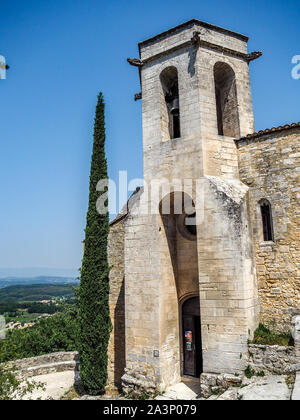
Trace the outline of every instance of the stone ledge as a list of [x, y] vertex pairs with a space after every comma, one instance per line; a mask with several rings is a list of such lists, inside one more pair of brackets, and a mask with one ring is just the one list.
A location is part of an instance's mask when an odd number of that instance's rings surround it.
[[8, 367], [15, 367], [18, 378], [22, 379], [26, 379], [30, 377], [65, 371], [74, 370], [75, 372], [79, 372], [78, 356], [78, 352], [57, 352], [59, 353], [54, 353], [40, 356], [12, 361], [8, 363]]
[[65, 361], [63, 362], [58, 362], [45, 365], [31, 367], [20, 370], [17, 373], [18, 378], [25, 379], [36, 376], [45, 375], [47, 374], [68, 371], [79, 371], [79, 367], [76, 361]]

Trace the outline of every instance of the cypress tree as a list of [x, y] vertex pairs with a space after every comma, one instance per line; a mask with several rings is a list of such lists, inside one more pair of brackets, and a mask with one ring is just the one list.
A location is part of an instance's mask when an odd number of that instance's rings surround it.
[[109, 214], [101, 215], [97, 212], [96, 203], [100, 193], [96, 191], [97, 182], [108, 178], [107, 171], [107, 163], [105, 155], [105, 106], [102, 93], [100, 93], [97, 101], [94, 129], [94, 139], [90, 174], [89, 203], [86, 222], [84, 254], [82, 262], [78, 300], [79, 309], [78, 320], [78, 345], [81, 381], [85, 391], [92, 395], [97, 395], [104, 392], [107, 380], [107, 365], [108, 361], [107, 354], [108, 342], [111, 329], [111, 324], [109, 314], [109, 268], [107, 256], [107, 241], [109, 229]]

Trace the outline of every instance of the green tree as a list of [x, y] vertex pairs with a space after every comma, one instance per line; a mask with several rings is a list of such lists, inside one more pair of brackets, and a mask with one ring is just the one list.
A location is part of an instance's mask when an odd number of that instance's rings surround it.
[[33, 357], [54, 352], [73, 351], [77, 350], [76, 346], [77, 310], [72, 307], [63, 312], [40, 320], [32, 327], [21, 330], [15, 329], [7, 332], [5, 340], [0, 340], [0, 363], [6, 362], [19, 359]]
[[111, 329], [111, 324], [109, 314], [109, 268], [107, 256], [107, 241], [109, 229], [109, 214], [99, 214], [96, 208], [96, 203], [99, 197], [96, 187], [99, 181], [107, 179], [107, 163], [105, 155], [105, 118], [104, 113], [105, 107], [102, 93], [100, 93], [97, 101], [94, 129], [94, 139], [90, 174], [89, 203], [86, 223], [84, 252], [81, 269], [80, 284], [78, 295], [78, 322], [79, 330], [78, 345], [81, 380], [85, 391], [92, 395], [97, 395], [104, 392], [107, 380], [107, 365], [108, 361], [107, 354], [108, 342]]

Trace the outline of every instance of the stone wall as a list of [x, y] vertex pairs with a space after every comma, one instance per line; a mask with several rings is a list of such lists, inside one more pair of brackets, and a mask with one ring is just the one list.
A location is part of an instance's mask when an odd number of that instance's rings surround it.
[[115, 387], [119, 388], [121, 384], [121, 378], [124, 373], [125, 365], [125, 308], [124, 285], [124, 218], [122, 218], [117, 221], [113, 222], [110, 227], [110, 232], [108, 240], [108, 256], [109, 264], [111, 268], [109, 277], [110, 281], [110, 294], [109, 299], [110, 311], [110, 315], [113, 328], [110, 338], [108, 350], [108, 386], [111, 388]]
[[225, 392], [228, 388], [241, 386], [243, 376], [241, 375], [219, 374], [215, 374], [203, 373], [200, 378], [200, 389], [202, 398], [207, 398], [213, 395], [221, 394]]
[[295, 349], [296, 355], [299, 359], [300, 361], [300, 315], [296, 315], [298, 316], [293, 317], [292, 322], [292, 336], [294, 340]]
[[22, 359], [14, 361], [9, 363], [9, 366], [13, 367], [16, 370], [18, 378], [25, 379], [34, 376], [42, 375], [52, 373], [73, 370], [77, 373], [79, 371], [78, 356], [78, 352], [56, 352], [58, 353], [53, 353], [35, 357]]
[[[240, 179], [250, 187], [250, 210], [253, 232], [255, 240], [256, 258], [261, 314], [261, 321], [266, 324], [276, 324], [276, 328], [282, 330], [289, 329], [292, 316], [299, 310], [300, 276], [300, 187], [299, 183], [300, 169], [300, 131], [298, 127], [287, 131], [277, 132], [255, 138], [243, 139], [238, 141]], [[262, 231], [262, 221], [259, 203], [260, 199], [266, 199], [271, 203], [274, 235], [274, 242], [264, 242]]]
[[260, 345], [249, 345], [249, 366], [257, 373], [264, 372], [265, 374], [288, 375], [300, 370], [300, 358], [297, 356], [295, 347], [274, 346]]
[[202, 331], [203, 355], [203, 368], [205, 373], [227, 373], [234, 374], [244, 371], [247, 361], [247, 342], [254, 332], [258, 324], [258, 302], [255, 267], [253, 263], [253, 249], [251, 234], [249, 229], [247, 201], [248, 188], [239, 181], [223, 179], [216, 177], [208, 176], [205, 184], [204, 195], [204, 210], [203, 219], [198, 227], [198, 249], [200, 304]]
[[[157, 248], [159, 240], [159, 234], [158, 215], [135, 215], [133, 210], [127, 217], [125, 227], [125, 292], [126, 314], [126, 367], [122, 382], [124, 392], [130, 392], [137, 387], [143, 391], [149, 393], [159, 385], [161, 376], [160, 361], [163, 356], [160, 350], [160, 290], [163, 285], [163, 279], [159, 271], [159, 260], [160, 256]], [[169, 267], [165, 266], [165, 278], [167, 278]], [[155, 350], [160, 351], [157, 358], [154, 353]], [[173, 299], [168, 298], [170, 306]], [[169, 312], [171, 316], [174, 314]]]

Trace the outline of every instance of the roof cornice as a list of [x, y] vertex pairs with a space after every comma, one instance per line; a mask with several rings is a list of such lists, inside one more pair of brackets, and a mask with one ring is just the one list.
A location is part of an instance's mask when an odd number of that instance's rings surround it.
[[300, 122], [298, 123], [287, 124], [283, 126], [274, 127], [270, 129], [261, 130], [248, 135], [236, 140], [235, 141], [237, 145], [239, 145], [245, 141], [259, 138], [275, 133], [291, 130], [295, 128], [300, 128]]
[[197, 19], [193, 19], [191, 20], [183, 23], [172, 28], [157, 35], [139, 43], [139, 48], [140, 48], [150, 43], [152, 43], [172, 34], [172, 33], [180, 31], [193, 26], [196, 25], [201, 26], [205, 28], [210, 29], [233, 36], [246, 42], [250, 39], [246, 36], [239, 33], [234, 32], [227, 29], [204, 22]]

